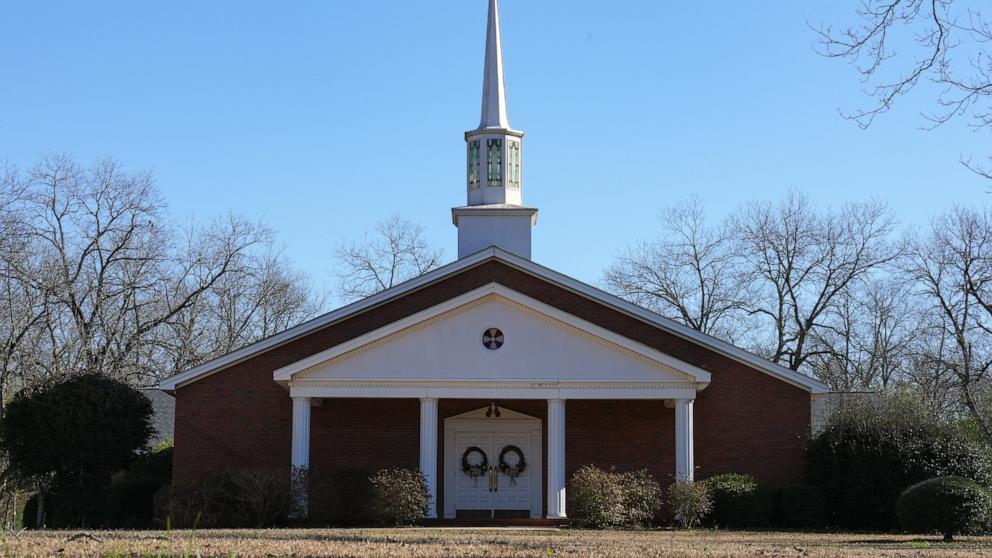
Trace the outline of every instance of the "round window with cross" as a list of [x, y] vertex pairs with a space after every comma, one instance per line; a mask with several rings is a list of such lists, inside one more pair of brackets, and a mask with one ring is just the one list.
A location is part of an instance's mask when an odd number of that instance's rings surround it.
[[483, 334], [482, 340], [485, 348], [495, 351], [502, 347], [504, 343], [504, 335], [502, 331], [497, 328], [488, 328]]

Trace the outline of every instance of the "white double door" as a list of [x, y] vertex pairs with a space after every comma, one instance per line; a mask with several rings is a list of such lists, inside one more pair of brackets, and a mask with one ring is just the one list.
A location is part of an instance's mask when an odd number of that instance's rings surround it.
[[[531, 446], [531, 434], [524, 432], [493, 433], [479, 432], [458, 432], [455, 437], [456, 443], [456, 452], [460, 457], [470, 448], [479, 448], [488, 459], [488, 470], [480, 476], [471, 477], [462, 470], [459, 456], [459, 469], [456, 478], [457, 499], [456, 504], [456, 512], [489, 512], [491, 517], [503, 515], [511, 516], [516, 512], [525, 512], [524, 517], [529, 517], [531, 508], [532, 480], [533, 469]], [[519, 475], [512, 477], [499, 471], [499, 457], [505, 447], [516, 447], [523, 454], [526, 466]], [[513, 452], [507, 452], [505, 459], [509, 465], [514, 466], [517, 462], [517, 455]], [[481, 459], [477, 451], [468, 456], [472, 462], [478, 463]]]
[[[503, 409], [502, 418], [476, 418], [485, 409], [445, 419], [445, 461], [444, 516], [450, 518], [543, 518], [541, 490], [543, 482], [542, 431], [540, 419]], [[512, 446], [519, 450], [527, 464], [515, 478], [499, 471], [499, 458], [504, 449]], [[486, 455], [488, 469], [479, 476], [471, 476], [462, 470], [462, 458], [470, 448], [476, 448]], [[482, 460], [477, 450], [467, 454], [469, 464], [477, 464]], [[510, 450], [505, 457], [508, 466], [517, 465], [517, 455]]]

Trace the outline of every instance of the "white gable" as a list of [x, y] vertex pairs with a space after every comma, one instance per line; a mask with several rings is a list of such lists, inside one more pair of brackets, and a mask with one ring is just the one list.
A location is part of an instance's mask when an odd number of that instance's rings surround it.
[[[382, 382], [533, 382], [551, 385], [629, 384], [702, 388], [710, 382], [707, 372], [494, 283], [276, 371], [274, 379], [299, 386], [328, 382], [376, 381]], [[483, 345], [483, 332], [496, 327], [504, 334], [504, 344], [497, 350], [490, 350]]]

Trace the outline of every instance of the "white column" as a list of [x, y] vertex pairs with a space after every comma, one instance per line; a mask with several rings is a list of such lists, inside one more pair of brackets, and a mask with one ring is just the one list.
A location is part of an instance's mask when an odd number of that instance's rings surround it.
[[547, 427], [548, 435], [548, 455], [547, 518], [552, 519], [566, 518], [565, 437], [565, 399], [549, 399]]
[[292, 486], [295, 508], [291, 514], [294, 518], [302, 518], [307, 516], [308, 506], [308, 477], [310, 461], [310, 439], [311, 399], [306, 397], [293, 397], [292, 436], [291, 448], [292, 472]]
[[438, 426], [438, 400], [434, 398], [420, 398], [420, 469], [425, 477], [427, 484], [429, 498], [427, 518], [437, 518], [437, 460], [438, 442], [437, 438]]
[[694, 400], [690, 399], [678, 399], [676, 403], [675, 411], [676, 445], [676, 478], [680, 480], [694, 480], [693, 408]]

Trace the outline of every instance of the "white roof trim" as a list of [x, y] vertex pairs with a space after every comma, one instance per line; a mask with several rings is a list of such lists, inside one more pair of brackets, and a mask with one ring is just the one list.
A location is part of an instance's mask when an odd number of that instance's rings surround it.
[[766, 360], [734, 345], [697, 331], [586, 284], [495, 247], [490, 247], [382, 292], [346, 306], [186, 371], [163, 380], [158, 389], [171, 391], [243, 361], [287, 343], [334, 323], [426, 286], [432, 283], [490, 260], [494, 259], [540, 278], [557, 284], [576, 293], [613, 308], [765, 373], [816, 394], [827, 392], [827, 386], [819, 381]]
[[499, 296], [617, 346], [637, 354], [694, 383], [702, 390], [710, 383], [711, 373], [659, 351], [567, 313], [497, 283], [493, 282], [370, 332], [274, 371], [274, 380], [281, 382], [291, 382], [297, 374], [347, 354], [362, 347], [401, 332], [406, 329], [491, 295]]

